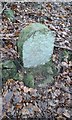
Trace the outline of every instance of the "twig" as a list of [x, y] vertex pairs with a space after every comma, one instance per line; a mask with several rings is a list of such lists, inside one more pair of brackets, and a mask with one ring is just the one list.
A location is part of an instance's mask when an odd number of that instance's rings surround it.
[[61, 90], [67, 93], [72, 95], [72, 92], [66, 90], [62, 88]]
[[7, 2], [0, 13], [1, 15], [2, 13], [6, 7], [8, 3], [9, 2]]
[[72, 49], [68, 47], [61, 46], [57, 45], [54, 44], [54, 47], [64, 49], [68, 50], [72, 52]]
[[14, 18], [14, 19], [23, 25], [24, 23], [16, 18]]
[[13, 37], [14, 37], [14, 33], [12, 34], [13, 33], [9, 34], [4, 33], [0, 34], [0, 37], [6, 36], [10, 37], [8, 36]]
[[[24, 67], [20, 63], [18, 59], [16, 59], [16, 61], [19, 65], [24, 75], [24, 72], [25, 70]], [[14, 62], [14, 63], [16, 63]], [[16, 65], [16, 64], [15, 65]]]

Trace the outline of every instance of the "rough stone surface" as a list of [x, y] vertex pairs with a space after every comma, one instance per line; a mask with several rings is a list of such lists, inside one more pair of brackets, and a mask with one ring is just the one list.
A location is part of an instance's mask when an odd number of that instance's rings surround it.
[[20, 37], [19, 46], [20, 44], [19, 49], [20, 47], [19, 52], [20, 50], [21, 49], [23, 60], [24, 67], [30, 68], [31, 67], [35, 67], [39, 65], [43, 65], [49, 61], [51, 56], [53, 52], [54, 43], [55, 37], [52, 31], [49, 30], [45, 25], [38, 23], [31, 23], [31, 24], [22, 30]]

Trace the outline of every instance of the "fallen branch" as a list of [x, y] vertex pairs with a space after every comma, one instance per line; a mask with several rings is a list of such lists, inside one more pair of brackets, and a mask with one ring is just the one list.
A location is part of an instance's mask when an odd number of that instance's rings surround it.
[[0, 13], [1, 15], [2, 13], [6, 7], [8, 3], [8, 1], [4, 6], [1, 12]]
[[54, 43], [54, 47], [64, 49], [68, 50], [72, 52], [72, 49], [66, 46], [67, 47], [56, 45]]

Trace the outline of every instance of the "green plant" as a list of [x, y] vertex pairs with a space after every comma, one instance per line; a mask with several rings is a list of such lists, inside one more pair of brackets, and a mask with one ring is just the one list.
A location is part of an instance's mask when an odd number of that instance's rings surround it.
[[8, 19], [9, 18], [12, 22], [14, 19], [14, 11], [10, 9], [8, 9], [4, 11], [4, 13]]

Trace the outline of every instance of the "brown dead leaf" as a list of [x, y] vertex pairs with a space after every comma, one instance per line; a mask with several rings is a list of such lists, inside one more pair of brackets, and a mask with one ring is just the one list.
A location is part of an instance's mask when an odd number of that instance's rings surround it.
[[63, 19], [64, 17], [65, 16], [61, 15], [58, 17]]
[[32, 94], [35, 94], [37, 90], [32, 88], [29, 88], [29, 92]]
[[58, 120], [66, 120], [66, 118], [61, 115], [60, 114], [59, 116], [55, 118]]
[[16, 4], [12, 4], [11, 7], [12, 10], [16, 10], [17, 9], [17, 5]]
[[15, 107], [17, 108], [15, 109], [21, 109], [22, 107], [22, 105], [18, 103], [17, 103]]
[[8, 44], [7, 46], [9, 49], [14, 47], [13, 46], [12, 44]]
[[16, 82], [12, 79], [8, 79], [6, 83], [7, 84], [13, 83], [12, 84]]
[[24, 86], [24, 92], [27, 93], [28, 93], [29, 89], [28, 87]]
[[19, 36], [20, 32], [19, 31], [15, 31], [14, 36], [17, 37]]
[[23, 107], [22, 112], [23, 115], [29, 115], [30, 114], [28, 109], [25, 108], [27, 107]]
[[52, 8], [52, 6], [49, 2], [46, 6], [47, 8], [51, 10]]

